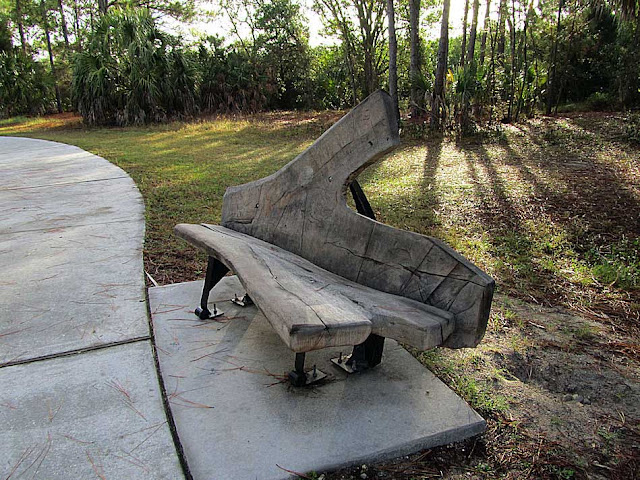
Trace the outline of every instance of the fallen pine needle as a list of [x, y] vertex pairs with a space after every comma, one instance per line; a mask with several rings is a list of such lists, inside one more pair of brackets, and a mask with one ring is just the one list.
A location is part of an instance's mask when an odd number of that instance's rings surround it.
[[[214, 407], [200, 403], [189, 400], [182, 397], [178, 394], [170, 396], [169, 401], [175, 405], [182, 406], [188, 408], [200, 408], [213, 409]], [[175, 400], [179, 400], [181, 402], [185, 402], [187, 405], [182, 404], [175, 401]]]
[[148, 279], [152, 282], [155, 287], [159, 287], [159, 285], [155, 279], [146, 271], [145, 272], [145, 273]]
[[96, 476], [102, 480], [106, 480], [104, 474], [102, 470], [102, 466], [96, 466], [88, 450], [87, 449], [86, 454], [86, 455], [89, 461]]
[[276, 464], [276, 467], [288, 473], [293, 474], [301, 478], [308, 479], [306, 480], [311, 480], [311, 477], [308, 476], [304, 474], [291, 470], [287, 469]]
[[90, 441], [83, 441], [75, 438], [71, 436], [66, 434], [62, 434], [62, 436], [70, 440], [80, 444], [92, 444], [96, 442]]

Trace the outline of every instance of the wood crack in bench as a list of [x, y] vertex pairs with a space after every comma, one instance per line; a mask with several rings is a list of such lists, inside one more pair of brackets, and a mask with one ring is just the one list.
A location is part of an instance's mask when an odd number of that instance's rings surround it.
[[[208, 297], [211, 289], [230, 269], [237, 275], [249, 296], [285, 343], [296, 355], [295, 369], [289, 374], [293, 384], [302, 385], [308, 381], [304, 368], [304, 352], [335, 346], [355, 346], [348, 360], [348, 369], [357, 371], [375, 366], [381, 362], [384, 338], [389, 337], [423, 350], [437, 346], [456, 348], [476, 346], [484, 334], [490, 310], [494, 287], [493, 279], [438, 239], [398, 229], [376, 222], [369, 203], [355, 179], [360, 172], [399, 144], [397, 122], [389, 95], [381, 91], [370, 96], [321, 136], [313, 145], [276, 173], [257, 181], [227, 189], [223, 199], [222, 226], [181, 224], [174, 227], [177, 235], [205, 251], [209, 259], [201, 303], [196, 313], [203, 319], [209, 318]], [[349, 208], [346, 202], [346, 188], [351, 188], [358, 213]]]

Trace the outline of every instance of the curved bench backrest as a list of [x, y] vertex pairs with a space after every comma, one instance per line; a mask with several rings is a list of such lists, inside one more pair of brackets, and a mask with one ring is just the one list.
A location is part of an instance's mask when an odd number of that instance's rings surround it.
[[223, 226], [269, 242], [298, 255], [329, 271], [372, 288], [420, 301], [451, 312], [456, 316], [456, 329], [444, 345], [455, 348], [477, 345], [486, 329], [495, 281], [444, 243], [434, 238], [393, 228], [358, 214], [346, 205], [346, 189], [361, 171], [398, 145], [397, 119], [389, 95], [379, 90], [370, 96], [328, 130], [304, 152], [274, 174], [254, 182], [228, 188], [224, 196], [222, 219]]

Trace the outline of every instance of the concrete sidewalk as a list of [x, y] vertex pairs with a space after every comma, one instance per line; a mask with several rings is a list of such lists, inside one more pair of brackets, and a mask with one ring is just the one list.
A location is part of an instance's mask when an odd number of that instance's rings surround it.
[[146, 478], [184, 478], [162, 402], [150, 337], [143, 277], [142, 252], [144, 229], [144, 206], [138, 190], [125, 172], [103, 159], [75, 147], [40, 140], [0, 137], [0, 330], [0, 478]]

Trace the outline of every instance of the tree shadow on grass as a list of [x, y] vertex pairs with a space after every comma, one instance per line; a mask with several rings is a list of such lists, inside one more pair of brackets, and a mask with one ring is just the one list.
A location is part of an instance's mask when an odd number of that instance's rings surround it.
[[[575, 238], [583, 238], [590, 244], [600, 246], [608, 242], [619, 241], [622, 236], [640, 236], [640, 202], [633, 192], [633, 179], [624, 177], [620, 169], [615, 168], [615, 157], [608, 162], [601, 159], [598, 149], [602, 149], [606, 139], [595, 131], [590, 142], [594, 144], [594, 151], [585, 153], [573, 148], [571, 138], [561, 139], [559, 145], [549, 145], [549, 141], [545, 139], [545, 133], [535, 129], [530, 124], [527, 128], [528, 136], [540, 151], [546, 153], [537, 166], [551, 181], [561, 188], [543, 188], [534, 182], [540, 197], [544, 198], [545, 208], [554, 218], [565, 224]], [[525, 160], [520, 158], [517, 165], [524, 177], [532, 176]], [[506, 145], [507, 154], [513, 157], [518, 157], [511, 145]], [[575, 246], [580, 250], [586, 246], [579, 243]]]
[[498, 283], [510, 293], [529, 300], [542, 298], [542, 277], [539, 265], [535, 261], [532, 239], [523, 220], [522, 205], [514, 204], [507, 181], [502, 177], [494, 161], [484, 145], [478, 145], [475, 149], [465, 148], [464, 156], [470, 178], [472, 183], [476, 206], [477, 221], [483, 233], [483, 237], [490, 245], [489, 252], [494, 258], [494, 268]]
[[[613, 163], [602, 159], [602, 155], [581, 155], [574, 150], [569, 138], [563, 145], [549, 145], [544, 132], [528, 127], [523, 141], [514, 138], [499, 147], [504, 153], [503, 157], [490, 156], [483, 145], [477, 148], [477, 158], [466, 155], [470, 175], [473, 181], [479, 216], [486, 227], [487, 237], [496, 258], [497, 274], [512, 286], [512, 293], [526, 299], [529, 294], [548, 304], [581, 305], [585, 300], [590, 308], [619, 318], [640, 317], [638, 289], [626, 287], [623, 281], [634, 281], [622, 278], [616, 291], [617, 272], [626, 267], [623, 260], [605, 257], [612, 252], [624, 250], [623, 255], [631, 255], [640, 230], [640, 219], [636, 212], [640, 211], [640, 204], [632, 192], [633, 180], [626, 181]], [[603, 272], [603, 278], [613, 275], [613, 280], [603, 280], [598, 272]], [[485, 174], [484, 184], [478, 168]]]
[[386, 158], [369, 166], [359, 175], [358, 180], [363, 188], [377, 216], [377, 220], [396, 228], [427, 234], [438, 224], [437, 210], [439, 203], [438, 184], [435, 177], [442, 151], [442, 138], [427, 142], [426, 148], [427, 152], [424, 156], [423, 144], [410, 140], [405, 142]]
[[443, 140], [440, 136], [432, 140], [428, 145], [424, 163], [422, 189], [423, 193], [423, 207], [425, 211], [425, 228], [431, 228], [439, 224], [436, 213], [440, 205], [440, 187], [437, 180], [437, 174], [443, 151]]

